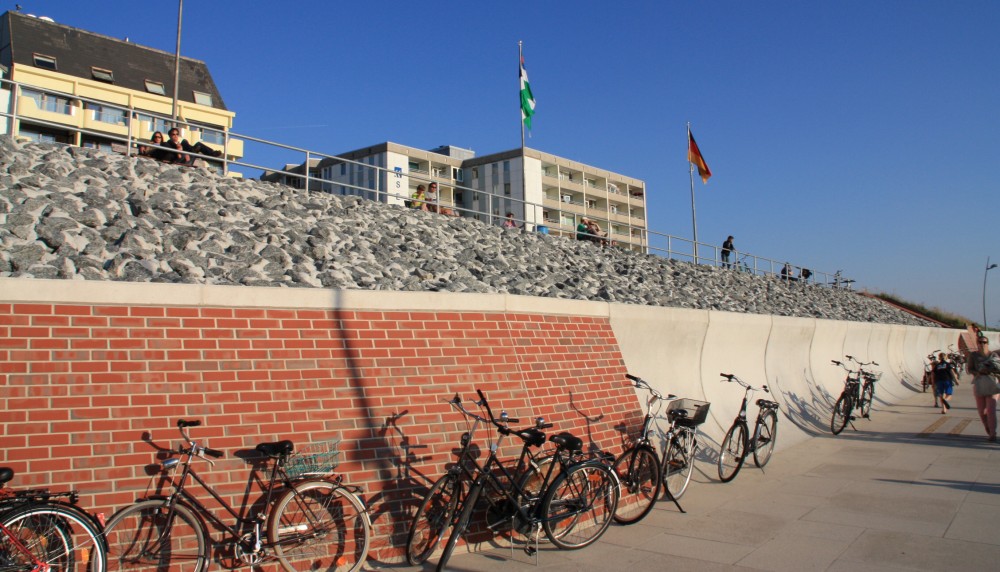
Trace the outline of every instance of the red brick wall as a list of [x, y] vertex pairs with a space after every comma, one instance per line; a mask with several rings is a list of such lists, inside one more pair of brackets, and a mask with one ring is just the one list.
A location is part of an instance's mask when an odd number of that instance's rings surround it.
[[470, 401], [481, 388], [494, 406], [526, 420], [538, 415], [602, 448], [620, 453], [621, 435], [614, 426], [637, 423], [640, 405], [624, 379], [625, 363], [607, 319], [525, 314], [426, 311], [336, 311], [280, 309], [41, 304], [0, 304], [0, 396], [5, 401], [0, 417], [0, 462], [16, 470], [15, 486], [79, 487], [85, 494], [82, 506], [109, 514], [156, 488], [156, 447], [168, 448], [178, 442], [177, 418], [201, 419], [204, 425], [190, 430], [192, 436], [228, 453], [212, 470], [202, 462], [196, 468], [236, 506], [241, 506], [248, 483], [248, 468], [234, 453], [263, 441], [289, 438], [300, 444], [341, 436], [341, 468], [349, 483], [363, 485], [373, 513], [376, 537], [371, 557], [378, 561], [398, 561], [412, 512], [425, 487], [442, 473], [466, 424], [444, 401], [457, 393]]

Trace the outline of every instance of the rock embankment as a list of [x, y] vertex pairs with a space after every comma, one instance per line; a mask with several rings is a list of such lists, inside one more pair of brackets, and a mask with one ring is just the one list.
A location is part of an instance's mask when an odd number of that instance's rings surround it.
[[75, 147], [19, 142], [0, 136], [0, 277], [192, 283], [288, 287], [497, 293], [897, 324], [930, 325], [881, 302], [847, 291], [779, 281], [566, 239], [503, 229], [466, 218], [452, 218], [354, 198], [312, 193], [260, 181], [225, 178], [205, 171]]

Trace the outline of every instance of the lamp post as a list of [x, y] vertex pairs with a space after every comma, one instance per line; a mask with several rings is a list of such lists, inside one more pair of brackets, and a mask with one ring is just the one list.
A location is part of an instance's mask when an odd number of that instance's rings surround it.
[[987, 277], [989, 270], [997, 267], [999, 265], [996, 263], [990, 264], [990, 258], [988, 257], [984, 274], [983, 299], [983, 325], [984, 329], [987, 328], [986, 311], [986, 283]]
[[178, 97], [180, 65], [181, 31], [183, 7], [183, 0], [179, 0], [178, 18], [176, 44], [174, 78], [174, 84], [172, 108], [172, 116], [173, 122], [172, 127], [177, 127], [178, 107]]

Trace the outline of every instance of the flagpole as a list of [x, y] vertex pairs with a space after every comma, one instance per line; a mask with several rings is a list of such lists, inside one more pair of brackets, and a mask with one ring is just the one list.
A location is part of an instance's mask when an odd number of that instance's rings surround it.
[[[693, 163], [690, 160], [690, 154], [689, 156], [690, 185], [691, 193], [691, 202], [693, 233], [693, 244], [694, 262], [698, 264], [698, 241], [695, 202], [695, 187], [693, 175], [695, 167]], [[690, 151], [691, 140], [690, 121], [687, 124], [687, 144]]]
[[[518, 45], [519, 54], [518, 57], [518, 89], [519, 99], [518, 114], [520, 126], [521, 144], [522, 182], [523, 213], [525, 218], [524, 225], [527, 226], [528, 210], [527, 194], [526, 165], [525, 142], [525, 135], [524, 122], [520, 102], [521, 80], [521, 67], [523, 64], [523, 42], [519, 40]], [[536, 219], [537, 212], [533, 212], [531, 218], [537, 229], [538, 222]]]

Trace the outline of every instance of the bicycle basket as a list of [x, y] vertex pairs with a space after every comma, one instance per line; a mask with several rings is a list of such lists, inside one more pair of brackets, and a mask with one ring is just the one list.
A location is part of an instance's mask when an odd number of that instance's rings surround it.
[[678, 425], [689, 427], [695, 427], [705, 422], [710, 408], [710, 403], [687, 398], [682, 398], [671, 401], [668, 405], [666, 411], [669, 420], [674, 421], [673, 411], [681, 409], [687, 410], [688, 417], [681, 419], [675, 419]]
[[331, 440], [322, 441], [306, 445], [289, 457], [284, 468], [286, 474], [291, 478], [300, 478], [325, 475], [333, 471], [338, 466], [339, 446], [340, 438]]

